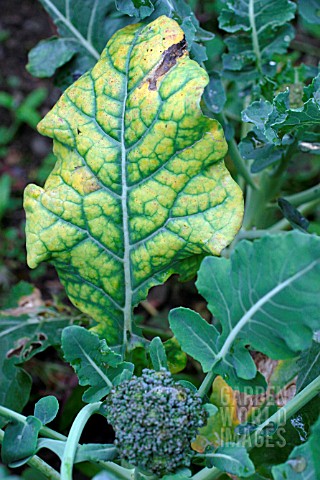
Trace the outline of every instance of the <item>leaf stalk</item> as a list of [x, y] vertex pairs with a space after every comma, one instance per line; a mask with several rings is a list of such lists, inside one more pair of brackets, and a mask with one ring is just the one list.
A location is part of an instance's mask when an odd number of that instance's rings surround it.
[[71, 428], [66, 442], [62, 460], [60, 474], [61, 472], [61, 480], [72, 480], [72, 473], [74, 461], [80, 437], [85, 426], [89, 419], [93, 414], [98, 412], [101, 404], [101, 402], [97, 402], [92, 404], [89, 404], [82, 408], [76, 417], [73, 423]]

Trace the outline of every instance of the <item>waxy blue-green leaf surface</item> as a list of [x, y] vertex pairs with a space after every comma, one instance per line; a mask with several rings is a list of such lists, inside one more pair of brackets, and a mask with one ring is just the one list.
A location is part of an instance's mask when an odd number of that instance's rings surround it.
[[80, 385], [89, 387], [83, 395], [83, 400], [90, 403], [98, 401], [110, 392], [113, 385], [117, 385], [123, 381], [128, 379], [132, 376], [134, 365], [128, 362], [122, 362], [121, 356], [109, 348], [104, 339], [100, 341], [97, 335], [81, 327], [76, 326], [72, 326], [64, 329], [62, 336], [62, 347], [65, 359], [72, 365], [78, 376]]
[[29, 266], [33, 268], [46, 259], [54, 264], [72, 302], [99, 322], [98, 332], [106, 336], [109, 344], [120, 344], [131, 329], [132, 307], [145, 298], [150, 287], [164, 281], [173, 273], [180, 273], [185, 277], [194, 275], [204, 254], [218, 255], [233, 238], [241, 224], [243, 207], [241, 192], [222, 162], [227, 149], [221, 124], [202, 115], [199, 105], [201, 96], [208, 81], [207, 73], [188, 57], [183, 32], [176, 22], [166, 17], [161, 17], [147, 26], [140, 24], [130, 26], [117, 32], [108, 43], [97, 65], [68, 89], [39, 125], [39, 132], [54, 138], [54, 151], [58, 160], [43, 189], [30, 184], [25, 191], [25, 206], [27, 217], [27, 245]]
[[316, 377], [320, 375], [320, 343], [313, 341], [311, 347], [303, 352], [298, 361], [297, 366], [298, 370], [297, 387], [297, 391], [299, 392], [315, 379]]
[[296, 4], [288, 0], [232, 0], [225, 3], [219, 18], [219, 27], [228, 32], [235, 34], [225, 39], [229, 52], [223, 56], [224, 75], [233, 78], [243, 80], [256, 80], [263, 74], [272, 75], [276, 74], [276, 63], [273, 58], [275, 54], [285, 53], [294, 33], [292, 26], [287, 23], [295, 17]]
[[222, 330], [221, 335], [214, 326], [208, 324], [196, 313], [190, 310], [179, 308], [170, 312], [170, 325], [182, 348], [201, 363], [205, 371], [212, 369], [218, 374], [222, 375], [229, 384], [236, 387], [239, 380], [253, 378], [256, 370], [246, 346], [264, 353], [273, 359], [283, 359], [292, 357], [311, 346], [313, 331], [319, 328], [319, 313], [320, 305], [319, 286], [320, 264], [320, 238], [295, 231], [281, 235], [267, 236], [252, 243], [244, 241], [238, 244], [230, 259], [207, 257], [203, 262], [198, 275], [197, 286], [199, 291], [208, 302], [208, 308], [221, 323]]
[[255, 470], [254, 466], [245, 448], [232, 443], [226, 443], [215, 450], [209, 447], [205, 453], [206, 463], [209, 468], [215, 467], [224, 472], [244, 478], [251, 476]]
[[2, 445], [1, 456], [3, 463], [7, 465], [16, 464], [24, 464], [31, 457], [35, 454], [36, 450], [38, 434], [42, 425], [40, 420], [33, 416], [29, 416], [23, 421], [12, 420], [6, 428]]
[[57, 414], [59, 409], [59, 404], [57, 398], [52, 395], [48, 395], [50, 396], [42, 397], [35, 405], [34, 412], [34, 416], [40, 420], [43, 425], [45, 425], [53, 421]]
[[272, 103], [266, 100], [260, 100], [254, 102], [242, 112], [242, 117], [243, 121], [253, 123], [258, 131], [262, 133], [270, 144], [281, 145], [282, 139], [285, 134], [295, 135], [298, 132], [304, 131], [308, 132], [314, 128], [318, 128], [320, 124], [320, 74], [318, 74], [309, 86], [304, 87], [304, 94], [302, 98], [302, 106], [297, 108], [291, 108], [290, 103], [290, 92], [288, 88], [285, 92], [280, 92], [274, 99]]

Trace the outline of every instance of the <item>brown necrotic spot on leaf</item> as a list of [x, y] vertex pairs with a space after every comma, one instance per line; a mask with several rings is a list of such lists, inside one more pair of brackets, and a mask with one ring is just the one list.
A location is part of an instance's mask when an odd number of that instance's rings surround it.
[[178, 58], [183, 56], [186, 50], [186, 42], [185, 37], [178, 43], [173, 45], [166, 50], [162, 55], [162, 59], [160, 63], [152, 74], [148, 79], [149, 83], [149, 90], [157, 90], [157, 82], [158, 78], [162, 76], [168, 72], [176, 63]]

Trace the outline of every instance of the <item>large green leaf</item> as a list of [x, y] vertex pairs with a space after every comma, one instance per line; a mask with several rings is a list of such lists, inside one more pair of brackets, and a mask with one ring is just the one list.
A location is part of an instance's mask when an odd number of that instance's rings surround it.
[[320, 343], [313, 341], [311, 347], [307, 350], [304, 351], [298, 361], [298, 366], [299, 370], [298, 372], [297, 387], [297, 391], [299, 391], [306, 387], [312, 381], [318, 376], [320, 375]]
[[228, 37], [225, 41], [230, 52], [223, 55], [224, 74], [232, 78], [251, 80], [259, 78], [261, 74], [274, 75], [276, 71], [276, 63], [273, 59], [275, 54], [285, 53], [294, 33], [292, 26], [286, 23], [294, 18], [296, 7], [294, 3], [288, 0], [233, 0], [227, 2], [219, 18], [219, 27], [227, 31], [238, 35]]
[[173, 273], [181, 273], [185, 278], [195, 273], [204, 254], [218, 255], [233, 238], [241, 223], [243, 206], [241, 191], [230, 176], [222, 160], [227, 148], [222, 129], [218, 122], [203, 116], [199, 107], [200, 97], [208, 81], [207, 73], [187, 56], [183, 32], [176, 22], [164, 16], [146, 26], [137, 23], [118, 31], [109, 42], [96, 66], [69, 88], [39, 126], [39, 132], [54, 138], [54, 150], [58, 160], [43, 189], [30, 184], [25, 191], [25, 207], [27, 215], [27, 245], [29, 266], [35, 268], [41, 261], [48, 260], [54, 264], [72, 302], [100, 323], [99, 331], [107, 337], [110, 345], [122, 342], [124, 330], [130, 331], [132, 307], [145, 297], [150, 287], [164, 281]]
[[216, 373], [223, 375], [227, 382], [238, 387], [239, 379], [252, 379], [255, 374], [255, 368], [246, 346], [257, 350], [275, 359], [283, 359], [296, 356], [298, 352], [311, 346], [313, 331], [319, 327], [319, 310], [320, 306], [319, 285], [320, 263], [320, 238], [298, 232], [291, 232], [286, 234], [265, 237], [253, 243], [246, 241], [239, 243], [230, 259], [207, 257], [203, 262], [198, 275], [197, 288], [208, 302], [208, 307], [215, 317], [220, 320], [222, 328], [221, 335], [213, 325], [209, 325], [196, 313], [187, 309], [177, 308], [170, 313], [170, 325], [182, 348], [193, 357], [200, 361], [205, 371], [213, 368]]
[[294, 448], [287, 461], [283, 464], [272, 467], [272, 472], [274, 480], [281, 480], [285, 479], [290, 480], [299, 480], [316, 479], [320, 478], [319, 444], [320, 440], [320, 417], [312, 428], [312, 432], [307, 442]]
[[299, 14], [309, 23], [319, 25], [320, 23], [320, 7], [319, 0], [298, 0], [298, 4]]

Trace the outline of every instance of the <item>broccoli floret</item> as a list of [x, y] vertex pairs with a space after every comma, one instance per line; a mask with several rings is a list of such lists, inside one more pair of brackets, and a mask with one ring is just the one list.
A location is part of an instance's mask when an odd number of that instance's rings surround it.
[[104, 405], [106, 415], [109, 423], [113, 426], [116, 438], [115, 443], [119, 450], [120, 457], [136, 467], [159, 476], [175, 471], [178, 467], [189, 466], [193, 453], [190, 444], [206, 421], [207, 413], [203, 408], [201, 398], [195, 393], [174, 381], [170, 373], [164, 369], [160, 371], [144, 369], [140, 378], [135, 376], [112, 389]]

